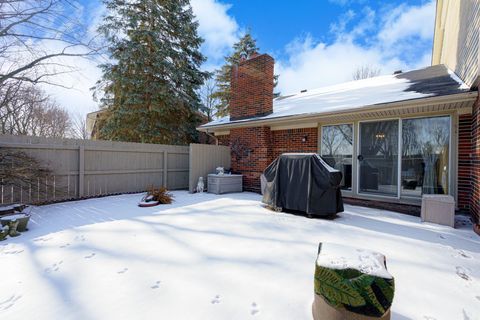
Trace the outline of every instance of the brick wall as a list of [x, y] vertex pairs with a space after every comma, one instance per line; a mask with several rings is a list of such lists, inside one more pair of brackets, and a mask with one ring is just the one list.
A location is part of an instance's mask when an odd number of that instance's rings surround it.
[[472, 191], [470, 201], [470, 208], [474, 222], [479, 225], [480, 221], [480, 156], [480, 97], [479, 97], [473, 109], [472, 126], [472, 175], [471, 173]]
[[266, 54], [253, 56], [253, 57], [240, 63], [232, 68], [231, 89], [231, 97], [229, 106], [230, 116], [231, 120], [235, 120], [266, 115], [272, 113], [273, 109], [274, 68], [274, 59], [270, 56]]
[[295, 152], [307, 152], [316, 153], [318, 148], [318, 129], [314, 128], [271, 131], [269, 127], [255, 127], [253, 128], [244, 128], [234, 129], [230, 131], [230, 135], [226, 135], [217, 137], [220, 145], [229, 145], [232, 150], [232, 171], [244, 174], [244, 189], [249, 191], [260, 192], [260, 176], [265, 168], [277, 157], [282, 153]]
[[460, 116], [459, 121], [458, 153], [458, 208], [463, 211], [470, 211], [470, 207], [472, 188], [472, 178], [471, 180], [472, 169], [472, 115], [470, 114]]
[[221, 136], [216, 136], [219, 145], [228, 146], [230, 146], [230, 136], [228, 135], [219, 135]]
[[243, 179], [244, 189], [248, 191], [260, 192], [260, 176], [265, 168], [270, 164], [272, 155], [271, 154], [271, 132], [269, 127], [255, 127], [253, 128], [246, 128], [232, 129], [230, 132], [230, 143], [232, 155], [232, 170], [235, 172], [239, 172], [244, 175]]
[[306, 128], [304, 129], [292, 129], [286, 130], [272, 131], [272, 161], [282, 153], [301, 152], [318, 153], [318, 128]]

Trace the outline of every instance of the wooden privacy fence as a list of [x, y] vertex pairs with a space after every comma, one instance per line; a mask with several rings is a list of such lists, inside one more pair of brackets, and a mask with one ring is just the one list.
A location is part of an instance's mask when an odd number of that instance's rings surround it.
[[1, 185], [0, 195], [2, 204], [24, 202], [37, 203], [121, 193], [145, 191], [149, 186], [165, 186], [169, 189], [187, 189], [189, 184], [189, 146], [178, 146], [119, 142], [65, 139], [55, 139], [21, 136], [0, 135], [0, 148], [7, 148], [13, 151], [20, 151], [35, 158], [54, 171], [51, 178], [39, 177], [36, 184], [17, 186]]
[[[24, 153], [38, 160], [53, 171], [53, 175], [49, 177], [38, 177], [36, 183], [17, 186], [4, 184], [1, 180], [0, 199], [0, 204], [21, 203], [40, 203], [106, 195], [112, 194], [145, 191], [151, 186], [157, 187], [164, 186], [171, 190], [178, 189], [188, 189], [193, 192], [199, 177], [203, 176], [206, 184], [207, 174], [215, 172], [215, 168], [219, 166], [230, 168], [230, 148], [223, 146], [193, 144], [189, 146], [179, 146], [120, 142], [45, 138], [21, 136], [0, 135], [0, 148]], [[15, 166], [15, 162], [10, 165]]]
[[190, 150], [189, 154], [190, 158], [189, 165], [190, 172], [189, 177], [189, 191], [194, 193], [199, 177], [204, 177], [205, 187], [207, 187], [207, 175], [210, 173], [215, 173], [215, 169], [220, 166], [226, 169], [231, 168], [231, 159], [230, 148], [225, 146], [198, 144], [190, 144]]

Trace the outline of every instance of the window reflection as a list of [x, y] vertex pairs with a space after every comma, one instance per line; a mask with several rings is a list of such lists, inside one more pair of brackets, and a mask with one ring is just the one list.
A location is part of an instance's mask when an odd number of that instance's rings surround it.
[[385, 121], [371, 122], [360, 123], [360, 136], [359, 187], [359, 191], [363, 193], [369, 193], [390, 196], [398, 196], [398, 190], [398, 131], [399, 127], [398, 120], [389, 120]]
[[343, 176], [341, 184], [341, 188], [344, 190], [352, 190], [352, 165], [353, 143], [353, 126], [350, 124], [341, 124], [343, 125], [322, 126], [322, 133], [321, 154], [323, 159], [332, 167], [342, 172]]
[[407, 119], [402, 121], [402, 191], [402, 195], [407, 196], [420, 196], [423, 194], [448, 194], [449, 143], [450, 139], [450, 119], [447, 115], [446, 117], [438, 117], [414, 119]]

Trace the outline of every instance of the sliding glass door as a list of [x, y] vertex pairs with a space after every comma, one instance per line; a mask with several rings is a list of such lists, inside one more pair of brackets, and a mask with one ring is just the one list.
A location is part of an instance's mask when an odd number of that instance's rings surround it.
[[360, 123], [359, 130], [359, 153], [358, 157], [359, 163], [359, 192], [364, 193], [387, 196], [398, 196], [399, 134], [399, 120], [386, 120], [388, 121], [364, 122]]
[[[321, 155], [331, 166], [342, 172], [343, 176], [341, 184], [342, 189], [356, 194], [402, 198], [419, 198], [424, 194], [450, 194], [451, 120], [450, 115], [360, 122], [357, 127], [351, 124], [322, 125], [321, 137]], [[358, 128], [358, 134], [353, 134], [354, 128]], [[359, 147], [354, 150], [355, 145]], [[352, 162], [356, 156], [357, 160]]]

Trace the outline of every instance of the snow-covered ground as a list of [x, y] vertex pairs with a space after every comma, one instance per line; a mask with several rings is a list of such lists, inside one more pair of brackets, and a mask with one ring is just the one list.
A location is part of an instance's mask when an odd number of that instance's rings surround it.
[[313, 219], [269, 211], [261, 206], [259, 195], [247, 193], [218, 196], [207, 194], [191, 195], [185, 192], [175, 192], [175, 204], [148, 208], [136, 207], [141, 195], [124, 195], [44, 206], [34, 209], [29, 231], [0, 243], [0, 319], [294, 319], [311, 319], [311, 304], [313, 300], [313, 275], [318, 242], [324, 241], [357, 246], [386, 254], [389, 272], [395, 277], [396, 285], [392, 320], [415, 319], [480, 319], [480, 237], [474, 234], [466, 218], [458, 220], [458, 229], [423, 223], [418, 218], [380, 210], [349, 206], [333, 221]]

